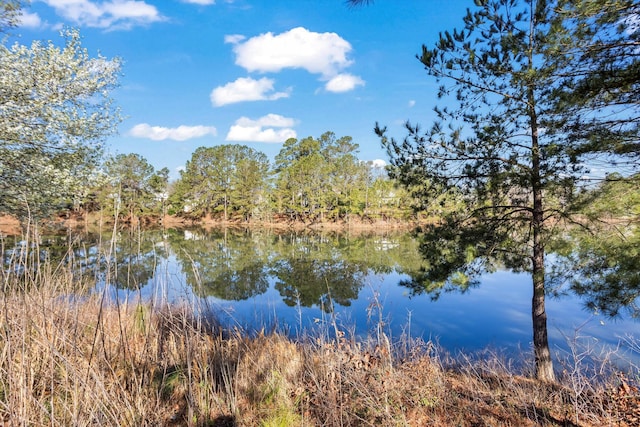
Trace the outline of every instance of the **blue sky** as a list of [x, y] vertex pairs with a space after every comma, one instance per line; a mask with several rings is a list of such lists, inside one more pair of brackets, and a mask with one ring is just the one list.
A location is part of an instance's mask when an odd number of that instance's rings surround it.
[[121, 58], [123, 62], [121, 85], [113, 94], [125, 117], [117, 135], [108, 139], [107, 148], [111, 154], [135, 152], [142, 155], [157, 168], [169, 167], [173, 179], [197, 147], [234, 143], [243, 144], [263, 152], [273, 159], [287, 138], [317, 137], [326, 131], [333, 131], [338, 137], [351, 136], [360, 147], [359, 156], [362, 160], [387, 159], [373, 130], [376, 121], [388, 126], [392, 134], [402, 136], [402, 123], [407, 120], [428, 124], [432, 121], [437, 87], [415, 57], [423, 43], [433, 45], [439, 32], [459, 26], [470, 1], [404, 1], [378, 0], [372, 5], [350, 9], [343, 0], [164, 0], [33, 0], [23, 12], [22, 23], [14, 36], [23, 44], [37, 38], [62, 42], [57, 31], [65, 25], [79, 28], [89, 53]]

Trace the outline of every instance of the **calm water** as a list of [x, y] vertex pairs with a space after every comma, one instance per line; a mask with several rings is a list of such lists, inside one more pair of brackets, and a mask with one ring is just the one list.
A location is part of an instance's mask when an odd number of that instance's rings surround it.
[[[371, 234], [367, 235], [327, 234], [186, 230], [167, 230], [118, 234], [116, 252], [110, 247], [111, 235], [83, 234], [81, 244], [74, 235], [48, 239], [42, 245], [54, 259], [65, 256], [77, 265], [95, 275], [101, 284], [95, 292], [106, 290], [122, 299], [144, 298], [192, 304], [213, 308], [223, 323], [253, 330], [276, 327], [295, 335], [337, 323], [343, 330], [362, 336], [375, 333], [382, 321], [386, 333], [397, 339], [404, 335], [436, 340], [449, 351], [476, 351], [489, 347], [508, 352], [529, 351], [531, 344], [531, 280], [529, 275], [501, 271], [483, 276], [480, 285], [462, 292], [416, 294], [400, 284], [424, 266], [415, 241], [409, 234]], [[583, 348], [605, 349], [620, 346], [625, 356], [638, 361], [638, 352], [629, 349], [628, 337], [640, 337], [640, 323], [627, 317], [611, 319], [589, 310], [579, 298], [569, 295], [547, 300], [549, 336], [552, 349], [561, 357], [567, 354], [568, 342], [576, 342]], [[71, 242], [77, 248], [71, 258], [64, 253]]]

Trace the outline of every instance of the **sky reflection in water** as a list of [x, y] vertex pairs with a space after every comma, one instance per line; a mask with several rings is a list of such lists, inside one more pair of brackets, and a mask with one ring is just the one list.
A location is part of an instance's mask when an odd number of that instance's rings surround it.
[[[223, 300], [212, 296], [201, 298], [188, 286], [175, 259], [169, 258], [164, 266], [160, 266], [168, 276], [167, 280], [150, 283], [140, 291], [144, 297], [159, 296], [173, 301], [184, 300], [210, 306], [225, 325], [242, 327], [252, 331], [276, 327], [295, 336], [305, 332], [322, 333], [324, 327], [331, 329], [333, 320], [344, 330], [354, 332], [361, 337], [374, 334], [380, 314], [376, 311], [371, 312], [371, 307], [381, 307], [386, 333], [397, 339], [404, 334], [435, 341], [452, 353], [460, 351], [474, 352], [489, 348], [514, 355], [521, 351], [528, 352], [531, 347], [531, 284], [529, 275], [500, 271], [482, 277], [481, 285], [463, 294], [454, 292], [442, 294], [435, 302], [427, 295], [409, 296], [408, 290], [397, 284], [407, 276], [397, 273], [368, 275], [357, 299], [348, 307], [337, 305], [334, 313], [330, 314], [317, 307], [288, 306], [275, 288], [275, 278], [269, 277], [269, 287], [266, 292], [241, 301]], [[581, 348], [592, 347], [599, 351], [600, 347], [614, 348], [622, 342], [621, 355], [637, 364], [639, 356], [636, 352], [629, 352], [624, 342], [626, 337], [640, 337], [640, 323], [631, 319], [611, 319], [587, 310], [581, 300], [573, 295], [559, 298], [547, 298], [549, 337], [552, 351], [562, 357], [568, 356], [569, 343], [577, 342]]]
[[[411, 295], [410, 289], [397, 285], [409, 276], [401, 272], [416, 268], [415, 243], [406, 235], [356, 237], [328, 236], [282, 236], [267, 234], [228, 233], [198, 234], [175, 231], [168, 235], [151, 238], [150, 250], [154, 256], [132, 256], [123, 252], [118, 262], [153, 263], [134, 266], [141, 274], [142, 285], [139, 290], [118, 290], [119, 297], [134, 300], [137, 296], [211, 307], [225, 325], [241, 327], [251, 331], [276, 327], [295, 336], [308, 332], [320, 333], [334, 321], [348, 333], [352, 331], [361, 337], [374, 333], [381, 315], [376, 309], [381, 308], [387, 334], [396, 340], [404, 334], [436, 341], [451, 353], [460, 350], [473, 352], [491, 348], [511, 354], [531, 349], [531, 280], [529, 275], [500, 271], [482, 277], [480, 286], [471, 288], [465, 293], [443, 292], [435, 302], [428, 294]], [[585, 309], [584, 302], [570, 294], [560, 298], [547, 297], [548, 329], [552, 351], [566, 356], [569, 342], [577, 341], [581, 347], [616, 346], [628, 336], [640, 337], [640, 322], [627, 318], [611, 319]], [[321, 308], [334, 297], [344, 304], [335, 304], [335, 311]], [[313, 268], [319, 269], [305, 282], [304, 273]], [[301, 304], [294, 304], [296, 292], [301, 292]], [[203, 284], [202, 290], [194, 289], [194, 281]], [[227, 299], [222, 295], [236, 295], [238, 300]], [[638, 361], [638, 352], [626, 356]], [[287, 293], [289, 305], [285, 303], [283, 292]]]

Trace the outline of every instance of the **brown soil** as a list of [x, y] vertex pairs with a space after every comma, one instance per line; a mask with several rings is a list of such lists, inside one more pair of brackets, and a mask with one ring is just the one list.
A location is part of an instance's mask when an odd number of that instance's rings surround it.
[[15, 218], [11, 216], [5, 215], [0, 215], [0, 235], [20, 235], [22, 231], [21, 225], [19, 221]]
[[[176, 216], [167, 215], [162, 218], [145, 218], [139, 223], [144, 227], [152, 227], [163, 226], [168, 228], [197, 227], [202, 227], [206, 229], [223, 228], [266, 229], [281, 231], [327, 231], [357, 233], [397, 231], [408, 231], [414, 229], [419, 223], [412, 221], [386, 220], [364, 220], [356, 218], [345, 221], [308, 222], [296, 221], [290, 221], [285, 218], [277, 218], [272, 221], [242, 221], [234, 220], [226, 221], [215, 218], [207, 217], [195, 220]], [[97, 213], [90, 213], [86, 215], [76, 214], [69, 214], [61, 215], [53, 219], [53, 225], [77, 229], [82, 227], [113, 225], [111, 218], [106, 218]], [[0, 234], [7, 235], [20, 235], [22, 231], [20, 221], [12, 216], [5, 215], [0, 217]], [[121, 226], [138, 226], [138, 221], [133, 222], [125, 220], [120, 221]]]

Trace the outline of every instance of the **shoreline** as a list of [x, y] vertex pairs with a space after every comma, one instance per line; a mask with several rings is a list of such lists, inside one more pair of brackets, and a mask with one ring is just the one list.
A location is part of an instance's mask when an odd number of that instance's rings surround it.
[[[151, 229], [162, 227], [171, 229], [190, 228], [197, 227], [206, 229], [225, 228], [248, 229], [264, 229], [280, 231], [315, 232], [353, 232], [357, 233], [378, 232], [410, 232], [425, 222], [390, 220], [363, 221], [359, 218], [354, 220], [335, 222], [331, 221], [319, 222], [285, 221], [227, 221], [209, 218], [191, 219], [168, 215], [163, 218], [149, 218], [133, 223], [126, 221], [120, 222], [119, 226], [123, 228], [138, 226]], [[47, 221], [50, 227], [75, 229], [82, 228], [89, 228], [114, 225], [114, 221], [106, 221], [98, 215], [90, 214], [85, 216], [58, 217]], [[19, 219], [6, 215], [0, 215], [0, 235], [9, 236], [20, 236], [23, 232], [23, 227]]]

